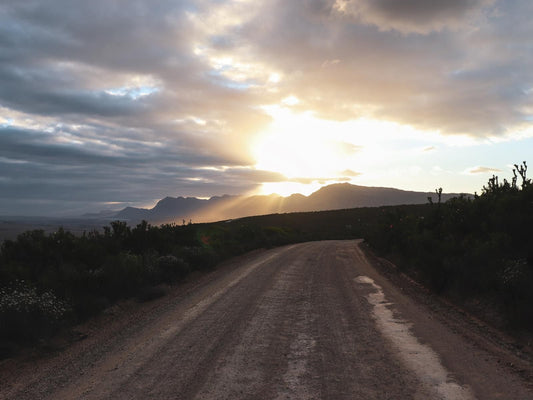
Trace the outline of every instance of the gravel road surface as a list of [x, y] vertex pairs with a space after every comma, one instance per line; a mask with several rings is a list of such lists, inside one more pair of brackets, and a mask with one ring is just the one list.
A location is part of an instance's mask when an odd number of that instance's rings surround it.
[[226, 263], [212, 273], [199, 277], [174, 290], [166, 297], [140, 305], [129, 301], [116, 306], [97, 319], [77, 328], [79, 340], [44, 354], [29, 354], [0, 363], [0, 399], [270, 399], [444, 399], [507, 399], [520, 400], [533, 399], [533, 386], [529, 378], [532, 365], [491, 341], [463, 332], [467, 328], [436, 313], [382, 276], [374, 266], [375, 259], [366, 255], [360, 241], [326, 241], [305, 243], [252, 253]]

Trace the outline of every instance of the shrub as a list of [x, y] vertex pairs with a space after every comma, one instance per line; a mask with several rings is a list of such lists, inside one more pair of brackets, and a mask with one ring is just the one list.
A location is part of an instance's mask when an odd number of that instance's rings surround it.
[[198, 247], [183, 247], [179, 252], [179, 256], [183, 258], [190, 265], [192, 269], [197, 270], [207, 270], [213, 268], [220, 259], [214, 250], [210, 248]]
[[190, 271], [189, 265], [182, 259], [176, 257], [172, 255], [158, 257], [157, 264], [161, 275], [161, 279], [166, 282], [169, 283], [177, 279], [185, 277]]
[[143, 285], [146, 272], [142, 262], [142, 257], [137, 255], [131, 254], [127, 252], [122, 252], [117, 255], [109, 257], [103, 266], [101, 276], [105, 296], [111, 300], [115, 300], [127, 297], [135, 294], [138, 289]]
[[29, 341], [48, 336], [55, 332], [60, 325], [62, 320], [68, 311], [67, 305], [56, 297], [50, 290], [39, 294], [34, 287], [30, 286], [23, 281], [15, 281], [14, 283], [4, 288], [0, 289], [0, 338], [15, 341]]

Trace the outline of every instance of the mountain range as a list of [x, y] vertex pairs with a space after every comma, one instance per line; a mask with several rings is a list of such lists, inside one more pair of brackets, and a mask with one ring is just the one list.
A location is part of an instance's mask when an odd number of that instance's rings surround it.
[[[238, 218], [248, 216], [278, 213], [315, 211], [408, 204], [423, 204], [428, 202], [428, 197], [432, 197], [434, 202], [438, 202], [436, 193], [408, 191], [391, 188], [359, 186], [346, 183], [327, 185], [308, 196], [296, 194], [286, 197], [276, 195], [232, 196], [228, 195], [212, 197], [208, 199], [200, 199], [192, 197], [166, 197], [161, 200], [151, 209], [127, 207], [117, 212], [106, 211], [99, 214], [85, 215], [92, 217], [96, 216], [124, 220], [133, 223], [144, 219], [152, 223], [163, 223], [202, 222], [210, 222]], [[442, 202], [459, 194], [449, 194], [442, 193]]]

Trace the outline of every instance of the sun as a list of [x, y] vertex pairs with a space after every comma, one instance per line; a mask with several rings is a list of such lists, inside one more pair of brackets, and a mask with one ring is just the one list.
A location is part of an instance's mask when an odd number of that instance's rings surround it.
[[336, 162], [335, 155], [330, 146], [326, 137], [313, 126], [309, 117], [305, 115], [301, 115], [297, 118], [290, 114], [280, 113], [274, 122], [259, 140], [255, 148], [255, 156], [257, 160], [256, 168], [279, 172], [290, 178], [306, 178], [328, 176], [333, 172]]
[[[359, 147], [355, 144], [347, 141], [341, 125], [333, 121], [327, 121], [316, 118], [312, 112], [305, 112], [295, 113], [289, 108], [281, 106], [264, 107], [273, 120], [269, 127], [259, 134], [253, 145], [252, 153], [256, 161], [255, 169], [277, 172], [288, 178], [286, 182], [273, 182], [263, 184], [262, 193], [274, 193], [285, 195], [296, 193], [309, 194], [324, 185], [336, 180], [346, 180], [343, 171], [349, 170], [354, 163], [354, 157]], [[291, 106], [296, 101], [291, 98]]]
[[285, 196], [295, 193], [310, 194], [322, 186], [338, 182], [347, 182], [370, 186], [383, 185], [391, 185], [395, 187], [411, 187], [412, 171], [419, 167], [412, 164], [417, 160], [424, 162], [423, 158], [429, 156], [421, 150], [437, 143], [449, 144], [450, 140], [442, 137], [439, 131], [424, 131], [397, 122], [360, 117], [356, 119], [339, 121], [320, 118], [314, 111], [296, 111], [299, 100], [294, 96], [289, 96], [276, 105], [261, 107], [272, 119], [270, 125], [258, 134], [252, 146], [252, 155], [256, 161], [255, 169], [280, 173], [288, 179], [282, 182], [264, 182], [259, 193], [266, 194], [276, 193]]

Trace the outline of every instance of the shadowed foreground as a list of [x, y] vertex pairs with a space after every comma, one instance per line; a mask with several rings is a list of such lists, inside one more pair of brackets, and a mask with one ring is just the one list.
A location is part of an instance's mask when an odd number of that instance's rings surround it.
[[122, 313], [104, 323], [85, 339], [54, 356], [35, 361], [8, 360], [0, 366], [0, 398], [4, 399], [252, 399], [532, 399], [533, 392], [501, 362], [501, 353], [482, 350], [432, 316], [425, 307], [414, 303], [375, 271], [361, 249], [359, 241], [327, 241], [300, 244], [252, 254], [229, 263], [185, 288], [130, 313]]

